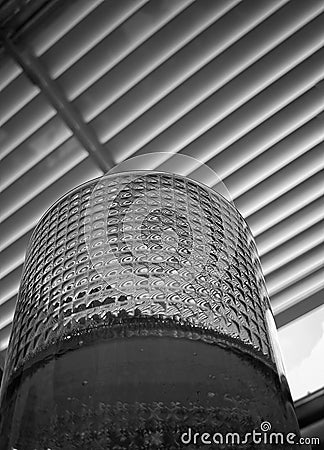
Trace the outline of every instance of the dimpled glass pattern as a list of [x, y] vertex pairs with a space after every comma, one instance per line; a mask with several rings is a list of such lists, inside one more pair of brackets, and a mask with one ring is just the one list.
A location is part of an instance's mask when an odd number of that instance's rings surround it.
[[265, 316], [270, 306], [255, 245], [248, 227], [234, 206], [220, 195], [203, 185], [182, 176], [155, 172], [129, 172], [107, 176], [85, 184], [68, 193], [49, 209], [35, 228], [27, 253], [8, 353], [5, 381], [29, 360], [58, 340], [68, 340], [71, 336], [125, 321], [138, 317], [145, 325], [145, 318], [187, 327], [193, 330], [206, 330], [224, 335], [256, 352], [266, 361], [274, 362]]

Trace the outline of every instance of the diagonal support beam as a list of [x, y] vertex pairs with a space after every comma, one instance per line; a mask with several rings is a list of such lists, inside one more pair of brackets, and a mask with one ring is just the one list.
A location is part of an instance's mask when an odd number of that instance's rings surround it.
[[104, 173], [114, 166], [114, 163], [102, 146], [93, 130], [83, 119], [79, 113], [67, 99], [62, 91], [57, 84], [49, 75], [39, 59], [27, 48], [22, 49], [13, 43], [10, 38], [0, 31], [0, 41], [6, 50], [22, 68], [31, 81], [38, 87], [73, 133], [79, 142], [93, 160]]

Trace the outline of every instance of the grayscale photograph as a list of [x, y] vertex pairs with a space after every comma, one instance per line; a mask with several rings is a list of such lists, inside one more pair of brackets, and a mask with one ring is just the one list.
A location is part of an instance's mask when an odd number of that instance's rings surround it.
[[324, 0], [0, 0], [0, 399], [0, 450], [269, 450], [324, 450]]

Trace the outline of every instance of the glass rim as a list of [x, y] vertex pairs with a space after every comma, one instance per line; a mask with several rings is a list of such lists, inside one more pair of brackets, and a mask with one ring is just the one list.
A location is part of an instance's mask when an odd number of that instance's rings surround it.
[[[147, 169], [140, 170], [136, 169], [122, 172], [108, 173], [84, 182], [76, 186], [69, 190], [58, 198], [44, 212], [37, 221], [37, 222], [33, 229], [29, 242], [31, 241], [35, 233], [38, 229], [41, 224], [48, 213], [58, 204], [67, 197], [69, 196], [90, 184], [94, 184], [94, 187], [101, 179], [106, 178], [112, 178], [120, 176], [125, 176], [133, 174], [146, 174], [169, 175], [189, 180], [195, 184], [214, 194], [218, 196], [228, 205], [232, 207], [236, 214], [238, 214], [248, 228], [250, 228], [245, 219], [237, 208], [234, 202], [229, 200], [223, 195], [212, 188], [206, 185], [202, 182], [198, 181], [187, 176], [178, 174], [172, 172], [160, 171], [156, 171], [151, 169]], [[29, 244], [27, 248], [28, 250]]]

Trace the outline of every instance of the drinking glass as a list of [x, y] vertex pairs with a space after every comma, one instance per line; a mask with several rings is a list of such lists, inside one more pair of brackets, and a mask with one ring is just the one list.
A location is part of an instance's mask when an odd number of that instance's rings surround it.
[[[33, 232], [26, 256], [8, 351], [1, 393], [1, 448], [22, 450], [59, 449], [141, 449], [216, 448], [273, 448], [265, 439], [272, 432], [299, 436], [298, 425], [278, 349], [272, 313], [254, 240], [247, 224], [231, 202], [203, 184], [180, 175], [150, 171], [131, 171], [110, 175], [85, 183], [58, 200], [43, 216]], [[264, 439], [257, 445], [244, 436], [255, 429]], [[280, 448], [295, 448], [285, 441]]]

